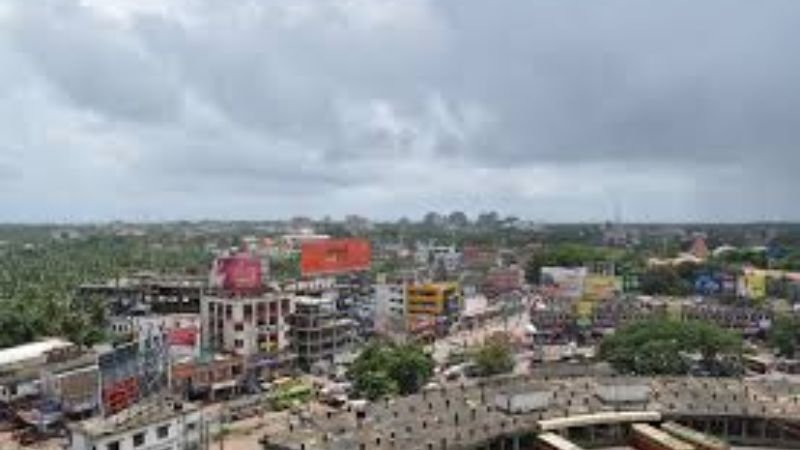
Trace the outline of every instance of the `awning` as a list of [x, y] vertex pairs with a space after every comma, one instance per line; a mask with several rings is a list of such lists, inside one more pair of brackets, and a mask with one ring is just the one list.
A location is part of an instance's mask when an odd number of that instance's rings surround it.
[[234, 380], [229, 380], [227, 381], [212, 384], [211, 389], [215, 391], [217, 390], [228, 389], [236, 387], [238, 381]]

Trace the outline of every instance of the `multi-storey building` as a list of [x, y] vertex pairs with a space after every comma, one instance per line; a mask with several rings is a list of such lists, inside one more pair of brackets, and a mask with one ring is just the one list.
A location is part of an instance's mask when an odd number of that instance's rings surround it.
[[489, 271], [483, 284], [483, 292], [492, 297], [502, 294], [521, 289], [525, 281], [525, 273], [523, 269], [517, 266], [509, 266], [511, 267], [494, 268]]
[[335, 301], [329, 298], [297, 297], [295, 301], [295, 310], [290, 320], [292, 350], [297, 356], [299, 365], [307, 369], [319, 361], [333, 362], [335, 355], [350, 349], [355, 333], [355, 322], [337, 311]]
[[97, 354], [92, 351], [87, 351], [57, 338], [0, 350], [0, 403], [14, 407], [28, 404], [35, 399], [54, 401], [61, 406], [60, 411], [72, 415], [80, 415], [94, 412], [98, 405], [99, 375], [98, 371]]
[[287, 317], [293, 312], [293, 299], [291, 295], [269, 292], [251, 296], [204, 296], [201, 303], [202, 333], [204, 347], [211, 350], [228, 352], [247, 357], [262, 354], [276, 353], [288, 348], [288, 326]]
[[432, 316], [445, 319], [449, 322], [455, 321], [458, 317], [462, 303], [458, 285], [455, 283], [429, 283], [412, 285], [407, 288], [406, 309], [407, 316], [414, 316], [419, 315]]
[[373, 321], [374, 331], [378, 334], [388, 336], [404, 333], [406, 328], [405, 323], [407, 283], [403, 282], [392, 283], [387, 282], [374, 285], [373, 302]]
[[171, 384], [172, 392], [178, 395], [192, 399], [204, 399], [217, 400], [235, 394], [241, 387], [245, 385], [246, 375], [244, 358], [236, 355], [225, 355], [217, 354], [208, 358], [188, 359], [173, 364], [171, 370], [172, 380]]
[[190, 313], [199, 313], [200, 299], [207, 286], [207, 280], [201, 277], [177, 275], [173, 276], [158, 276], [147, 273], [142, 273], [126, 278], [111, 280], [101, 284], [85, 284], [78, 287], [77, 292], [77, 302], [88, 302], [93, 298], [98, 297], [103, 298], [108, 311], [111, 316], [121, 316], [146, 312], [157, 314]]

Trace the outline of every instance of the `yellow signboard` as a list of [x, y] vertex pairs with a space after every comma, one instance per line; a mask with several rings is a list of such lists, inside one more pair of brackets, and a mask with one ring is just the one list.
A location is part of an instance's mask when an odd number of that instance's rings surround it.
[[585, 278], [584, 285], [583, 300], [593, 302], [609, 300], [613, 299], [618, 289], [619, 282], [616, 277], [599, 275], [590, 275]]
[[753, 271], [746, 274], [744, 278], [745, 290], [747, 296], [752, 299], [762, 299], [766, 297], [767, 284], [766, 280], [767, 278], [766, 273], [759, 271]]
[[591, 301], [580, 301], [575, 304], [576, 306], [576, 314], [578, 318], [582, 318], [584, 319], [592, 317], [595, 305], [595, 302]]

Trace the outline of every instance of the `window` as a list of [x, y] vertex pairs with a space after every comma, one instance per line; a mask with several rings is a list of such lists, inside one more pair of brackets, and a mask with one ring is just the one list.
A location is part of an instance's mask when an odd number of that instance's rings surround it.
[[160, 439], [166, 438], [169, 434], [169, 425], [162, 425], [164, 426], [159, 426], [157, 429], [157, 437]]
[[145, 442], [145, 434], [144, 432], [140, 432], [133, 435], [133, 446], [136, 447], [142, 446]]
[[243, 311], [244, 319], [249, 322], [252, 318], [252, 305], [244, 305]]
[[244, 343], [243, 340], [239, 339], [236, 339], [234, 342], [234, 346], [237, 348], [242, 348], [244, 347]]
[[234, 329], [236, 332], [240, 332], [244, 330], [244, 326], [243, 323], [235, 323], [234, 328]]
[[106, 450], [119, 450], [120, 448], [120, 446], [118, 441], [111, 441], [113, 442], [109, 442], [106, 446]]
[[186, 424], [186, 431], [190, 432], [195, 430], [197, 428], [197, 424], [194, 422], [190, 422]]

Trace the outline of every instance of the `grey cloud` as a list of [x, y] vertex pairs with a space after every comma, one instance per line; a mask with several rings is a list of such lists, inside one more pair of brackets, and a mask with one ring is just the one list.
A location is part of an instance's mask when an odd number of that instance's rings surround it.
[[[773, 194], [769, 203], [755, 201], [777, 188], [790, 193], [800, 187], [792, 170], [800, 165], [800, 59], [795, 48], [800, 38], [800, 4], [794, 0], [763, 2], [710, 0], [569, 2], [369, 0], [347, 2], [316, 0], [233, 2], [169, 0], [176, 13], [132, 13], [121, 23], [73, 0], [47, 0], [43, 2], [17, 1], [4, 37], [31, 67], [44, 98], [70, 100], [63, 107], [80, 135], [67, 143], [125, 146], [130, 160], [115, 162], [121, 192], [156, 190], [270, 197], [285, 209], [284, 195], [301, 205], [343, 210], [356, 203], [366, 210], [394, 211], [385, 205], [398, 195], [397, 204], [410, 209], [449, 204], [488, 208], [494, 202], [523, 215], [528, 211], [579, 218], [588, 211], [596, 218], [609, 196], [621, 195], [642, 218], [660, 214], [651, 202], [672, 204], [669, 214], [745, 217], [791, 211], [791, 198]], [[519, 169], [544, 169], [566, 181], [554, 184], [553, 192], [539, 192]], [[615, 182], [634, 171], [644, 178], [623, 187]], [[337, 200], [322, 206], [309, 199], [321, 191]], [[479, 185], [464, 179], [486, 171]], [[564, 192], [572, 183], [583, 186], [578, 193]], [[97, 117], [88, 126], [80, 112]], [[741, 198], [748, 198], [748, 206], [737, 210]]]
[[159, 122], [172, 119], [181, 108], [181, 89], [167, 64], [145, 50], [136, 38], [102, 21], [91, 11], [73, 2], [61, 0], [47, 0], [40, 2], [27, 2], [18, 8], [19, 14], [9, 34], [20, 51], [29, 57], [30, 62], [39, 67], [41, 75], [52, 83], [58, 91], [81, 108], [118, 118], [149, 122]]

